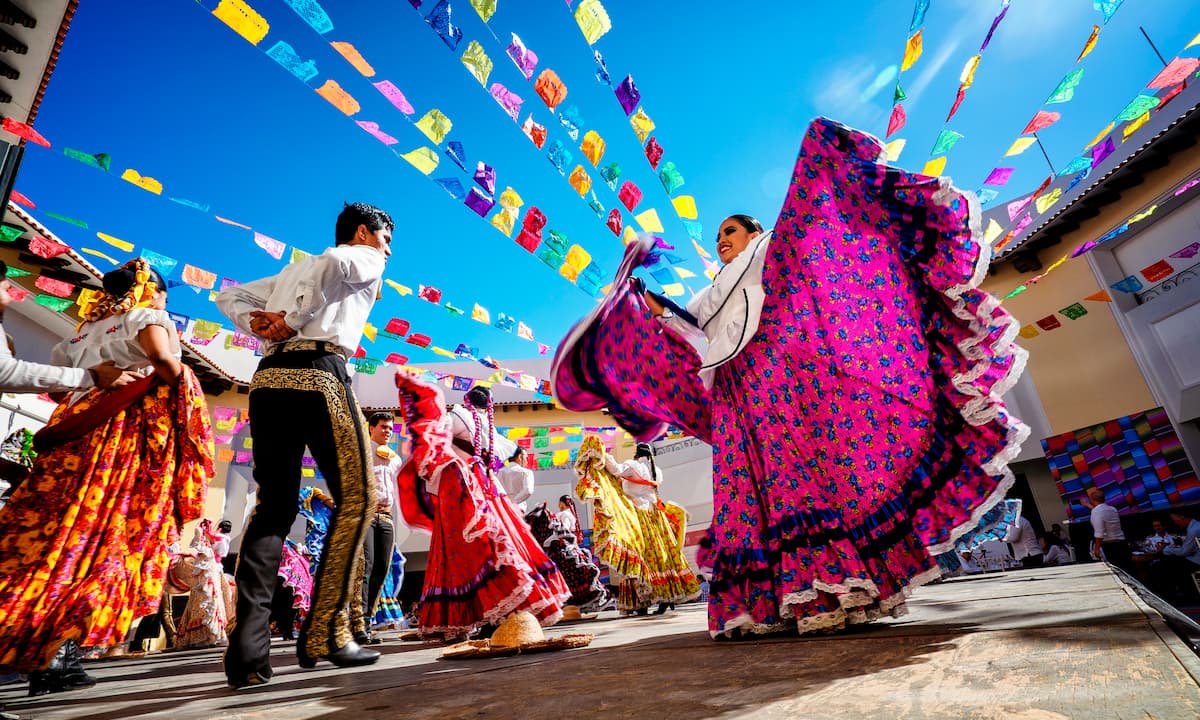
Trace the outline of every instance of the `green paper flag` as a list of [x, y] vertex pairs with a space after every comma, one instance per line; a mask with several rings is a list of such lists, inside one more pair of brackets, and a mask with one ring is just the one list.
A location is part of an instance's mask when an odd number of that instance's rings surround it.
[[1138, 95], [1121, 111], [1115, 119], [1116, 122], [1128, 121], [1138, 117], [1158, 106], [1160, 101], [1158, 97], [1146, 95]]
[[68, 157], [93, 167], [106, 171], [110, 171], [111, 161], [110, 155], [103, 153], [94, 155], [82, 152], [68, 147], [63, 150], [64, 155]]
[[942, 155], [949, 151], [964, 135], [950, 130], [942, 130], [936, 139], [935, 144], [931, 152], [932, 156]]
[[12, 242], [23, 235], [25, 231], [23, 229], [6, 225], [0, 226], [0, 241], [7, 242]]
[[1081, 80], [1085, 68], [1078, 68], [1064, 77], [1060, 83], [1047, 99], [1044, 104], [1052, 104], [1068, 102], [1072, 99], [1076, 88]]
[[1077, 302], [1060, 310], [1059, 312], [1070, 319], [1075, 320], [1089, 313], [1086, 308], [1080, 303]]
[[58, 214], [51, 212], [45, 212], [45, 215], [52, 217], [61, 221], [75, 225], [84, 229], [88, 229], [88, 225], [85, 221], [79, 220]]
[[31, 274], [30, 272], [24, 270], [10, 265], [7, 268], [5, 276], [10, 278], [27, 276]]
[[36, 302], [41, 305], [48, 307], [56, 311], [62, 312], [73, 305], [74, 301], [68, 298], [59, 298], [51, 295], [43, 294], [39, 294], [36, 298]]
[[898, 81], [895, 88], [894, 95], [893, 104], [899, 103], [907, 98], [906, 94]]
[[1004, 296], [1004, 300], [1011, 298], [1024, 292], [1028, 289], [1026, 285], [1022, 284]]

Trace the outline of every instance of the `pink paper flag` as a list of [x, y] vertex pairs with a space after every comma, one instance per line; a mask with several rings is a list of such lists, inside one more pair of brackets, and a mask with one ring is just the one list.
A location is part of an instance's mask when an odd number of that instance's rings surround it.
[[286, 245], [282, 242], [264, 235], [258, 232], [254, 232], [254, 243], [263, 249], [276, 260], [281, 259], [285, 249]]
[[1170, 87], [1184, 82], [1200, 65], [1200, 59], [1192, 58], [1177, 58], [1173, 60], [1151, 80], [1147, 87], [1157, 89]]
[[885, 137], [888, 137], [895, 132], [904, 127], [906, 120], [906, 114], [902, 104], [898, 103], [894, 105], [888, 124], [887, 132]]
[[39, 276], [35, 282], [36, 287], [51, 295], [61, 298], [66, 298], [70, 297], [75, 288], [73, 284], [44, 276]]
[[1008, 216], [1010, 221], [1015, 220], [1018, 215], [1026, 208], [1033, 199], [1032, 195], [1010, 202], [1007, 206]]
[[373, 83], [373, 86], [382, 94], [401, 112], [406, 115], [411, 115], [415, 114], [415, 110], [398, 87], [388, 80]]
[[1020, 134], [1025, 135], [1035, 133], [1052, 125], [1060, 119], [1061, 115], [1057, 112], [1049, 112], [1039, 110]]
[[550, 348], [549, 346], [541, 343], [537, 343], [539, 355], [543, 356], [547, 354]]
[[1032, 214], [1026, 213], [1018, 222], [1013, 231], [1014, 234], [1019, 234], [1032, 223]]
[[358, 126], [384, 144], [390, 146], [398, 143], [399, 140], [381, 130], [379, 124], [371, 121], [355, 121]]
[[985, 185], [989, 185], [1002, 186], [1008, 182], [1015, 168], [994, 168], [984, 182]]

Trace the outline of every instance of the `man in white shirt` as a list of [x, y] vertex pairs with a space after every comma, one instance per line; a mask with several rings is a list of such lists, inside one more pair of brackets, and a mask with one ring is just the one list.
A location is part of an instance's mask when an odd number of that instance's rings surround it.
[[6, 278], [7, 264], [0, 260], [0, 392], [27, 393], [61, 393], [98, 387], [105, 389], [121, 387], [140, 377], [116, 367], [114, 363], [107, 362], [88, 369], [61, 367], [23, 361], [14, 358], [2, 326], [3, 314], [12, 301], [10, 281]]
[[1091, 508], [1090, 518], [1094, 533], [1092, 556], [1096, 559], [1102, 559], [1128, 572], [1132, 572], [1132, 559], [1130, 549], [1123, 532], [1117, 510], [1105, 502], [1105, 493], [1094, 486], [1087, 491], [1087, 500], [1083, 503]]
[[360, 585], [362, 589], [362, 606], [352, 606], [350, 619], [358, 644], [377, 644], [381, 641], [370, 633], [370, 625], [386, 579], [391, 569], [394, 540], [394, 526], [392, 511], [397, 491], [397, 477], [403, 461], [387, 444], [393, 433], [393, 414], [379, 412], [370, 416], [368, 433], [371, 441], [372, 471], [376, 501], [363, 543]]
[[334, 498], [335, 507], [313, 588], [310, 610], [295, 646], [301, 667], [312, 667], [323, 658], [342, 668], [374, 663], [380, 655], [355, 643], [347, 610], [351, 595], [362, 591], [353, 585], [356, 558], [375, 502], [368, 441], [362, 416], [352, 391], [346, 362], [355, 352], [382, 281], [394, 224], [388, 213], [366, 204], [346, 205], [336, 221], [334, 247], [284, 267], [279, 274], [223, 290], [217, 297], [218, 308], [241, 330], [266, 340], [262, 359], [250, 385], [249, 410], [258, 501], [242, 540], [236, 576], [238, 589], [237, 623], [223, 662], [229, 685], [235, 688], [266, 683], [271, 678], [269, 616], [283, 544], [297, 514], [303, 451], [307, 445]]
[[1200, 545], [1197, 541], [1200, 537], [1200, 521], [1193, 518], [1191, 509], [1181, 509], [1170, 511], [1169, 516], [1172, 525], [1186, 532], [1182, 541], [1172, 537], [1157, 553], [1157, 557], [1151, 563], [1151, 585], [1155, 592], [1169, 600], [1179, 600], [1191, 594], [1194, 587], [1191, 577], [1193, 573], [1200, 571]]
[[1147, 538], [1145, 543], [1147, 551], [1154, 553], [1161, 553], [1167, 547], [1171, 546], [1174, 541], [1174, 537], [1167, 533], [1164, 525], [1161, 520], [1152, 520], [1152, 535]]
[[527, 501], [534, 491], [534, 473], [524, 465], [526, 455], [524, 448], [517, 447], [506, 464], [496, 476], [509, 499], [523, 516], [527, 511]]
[[1044, 567], [1043, 553], [1035, 531], [1030, 521], [1022, 515], [1015, 524], [1011, 526], [1004, 537], [1004, 541], [1010, 543], [1012, 548], [1014, 559], [1018, 561], [1024, 569]]

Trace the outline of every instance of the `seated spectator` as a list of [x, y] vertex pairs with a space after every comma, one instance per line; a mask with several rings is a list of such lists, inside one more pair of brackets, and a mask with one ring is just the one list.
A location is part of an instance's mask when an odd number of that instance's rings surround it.
[[1177, 509], [1168, 514], [1171, 523], [1187, 533], [1182, 540], [1176, 539], [1156, 553], [1157, 557], [1151, 564], [1150, 572], [1151, 588], [1166, 600], [1175, 601], [1186, 598], [1192, 591], [1191, 575], [1200, 569], [1200, 544], [1196, 543], [1200, 535], [1200, 521], [1192, 517], [1192, 511]]
[[1145, 543], [1146, 551], [1153, 553], [1160, 553], [1167, 547], [1173, 545], [1174, 537], [1168, 533], [1162, 521], [1157, 519], [1152, 521], [1152, 528], [1153, 534], [1146, 539]]
[[1072, 562], [1071, 556], [1060, 540], [1052, 534], [1048, 533], [1040, 536], [1039, 541], [1043, 552], [1044, 564], [1048, 566], [1064, 565]]

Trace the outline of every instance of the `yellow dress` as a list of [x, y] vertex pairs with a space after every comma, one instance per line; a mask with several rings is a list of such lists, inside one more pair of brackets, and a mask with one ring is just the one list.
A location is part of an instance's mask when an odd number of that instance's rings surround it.
[[622, 480], [606, 470], [606, 452], [598, 437], [588, 436], [583, 442], [574, 467], [579, 478], [576, 490], [577, 497], [593, 504], [592, 542], [595, 552], [615, 576], [623, 579], [617, 607], [623, 613], [635, 612], [656, 602], [677, 603], [696, 598], [700, 591], [697, 579], [683, 555], [683, 541], [688, 513], [679, 505], [659, 500], [647, 509], [640, 509], [622, 489]]

